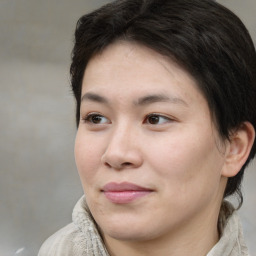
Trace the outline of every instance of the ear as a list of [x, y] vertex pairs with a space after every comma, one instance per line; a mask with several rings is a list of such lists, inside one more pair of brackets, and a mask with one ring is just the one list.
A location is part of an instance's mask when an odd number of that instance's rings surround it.
[[236, 175], [240, 170], [246, 161], [249, 155], [254, 142], [255, 136], [255, 132], [254, 128], [251, 123], [247, 122], [243, 122], [240, 126], [231, 136], [230, 140], [226, 148], [225, 161], [225, 163], [222, 170], [222, 175], [225, 177], [232, 177]]

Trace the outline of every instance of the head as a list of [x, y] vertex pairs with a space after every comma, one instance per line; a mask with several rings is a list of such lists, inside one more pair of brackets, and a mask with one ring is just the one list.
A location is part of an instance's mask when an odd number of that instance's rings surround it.
[[[77, 25], [71, 68], [71, 78], [72, 88], [76, 101], [76, 112], [77, 126], [79, 125], [82, 84], [84, 73], [89, 62], [94, 56], [103, 52], [105, 48], [119, 40], [136, 43], [145, 46], [162, 55], [167, 57], [185, 70], [195, 79], [198, 89], [207, 101], [211, 116], [220, 137], [224, 140], [228, 140], [245, 121], [250, 122], [255, 130], [256, 124], [256, 55], [254, 45], [247, 30], [239, 18], [226, 8], [211, 0], [176, 0], [172, 1], [160, 0], [117, 0], [91, 13], [80, 18]], [[242, 197], [240, 186], [244, 170], [255, 154], [256, 146], [254, 142], [248, 158], [238, 173], [234, 176], [229, 178], [225, 190], [224, 197], [237, 193], [242, 204]]]
[[113, 241], [146, 241], [160, 238], [177, 238], [182, 232], [187, 234], [195, 229], [215, 231], [215, 237], [212, 241], [212, 245], [216, 242], [217, 222], [219, 210], [223, 198], [236, 193], [240, 194], [241, 200], [240, 185], [245, 168], [255, 154], [256, 99], [256, 54], [251, 38], [241, 21], [231, 12], [214, 1], [208, 0], [136, 0], [118, 0], [82, 17], [77, 24], [71, 69], [72, 88], [77, 102], [77, 123], [78, 129], [75, 148], [75, 157], [88, 205], [96, 221], [103, 232], [104, 239], [113, 244]]

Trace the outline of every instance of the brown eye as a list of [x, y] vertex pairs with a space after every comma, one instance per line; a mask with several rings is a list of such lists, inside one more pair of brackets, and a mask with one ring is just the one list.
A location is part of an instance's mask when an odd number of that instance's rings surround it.
[[89, 114], [84, 120], [89, 123], [96, 124], [104, 124], [109, 123], [109, 120], [105, 117], [101, 115], [97, 114]]
[[169, 122], [173, 121], [172, 120], [171, 118], [161, 115], [157, 114], [151, 114], [147, 116], [145, 122], [151, 125], [155, 125], [162, 124]]
[[102, 116], [96, 115], [95, 115], [91, 117], [91, 122], [97, 124], [101, 122], [102, 120]]
[[153, 124], [158, 124], [159, 122], [159, 116], [155, 115], [151, 115], [153, 116], [149, 116], [148, 119], [148, 123]]

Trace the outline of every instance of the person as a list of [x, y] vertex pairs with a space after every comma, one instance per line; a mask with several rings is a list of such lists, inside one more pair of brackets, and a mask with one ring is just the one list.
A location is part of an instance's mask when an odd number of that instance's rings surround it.
[[88, 255], [135, 256], [140, 255], [205, 256], [243, 256], [248, 255], [238, 215], [234, 206], [225, 199], [229, 196], [236, 194], [239, 201], [238, 209], [242, 204], [241, 181], [246, 167], [255, 155], [256, 100], [256, 55], [254, 45], [246, 28], [236, 15], [215, 1], [207, 0], [116, 0], [82, 17], [77, 22], [71, 68], [71, 83], [76, 102], [77, 133], [75, 145], [75, 158], [85, 195], [78, 202], [73, 211], [73, 222], [50, 237], [41, 247], [39, 255]]

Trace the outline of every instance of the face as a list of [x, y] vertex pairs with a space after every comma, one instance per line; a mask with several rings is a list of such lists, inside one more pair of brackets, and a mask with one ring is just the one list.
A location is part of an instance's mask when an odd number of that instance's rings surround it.
[[85, 71], [82, 87], [81, 118], [77, 134], [75, 146], [75, 157], [78, 170], [89, 207], [104, 236], [122, 240], [150, 240], [170, 236], [182, 229], [208, 221], [211, 216], [218, 213], [224, 187], [223, 179], [221, 173], [225, 160], [222, 144], [212, 122], [207, 102], [198, 89], [195, 80], [185, 71], [170, 60], [147, 48], [139, 45], [125, 42], [118, 42], [111, 45], [100, 54], [91, 59]]

